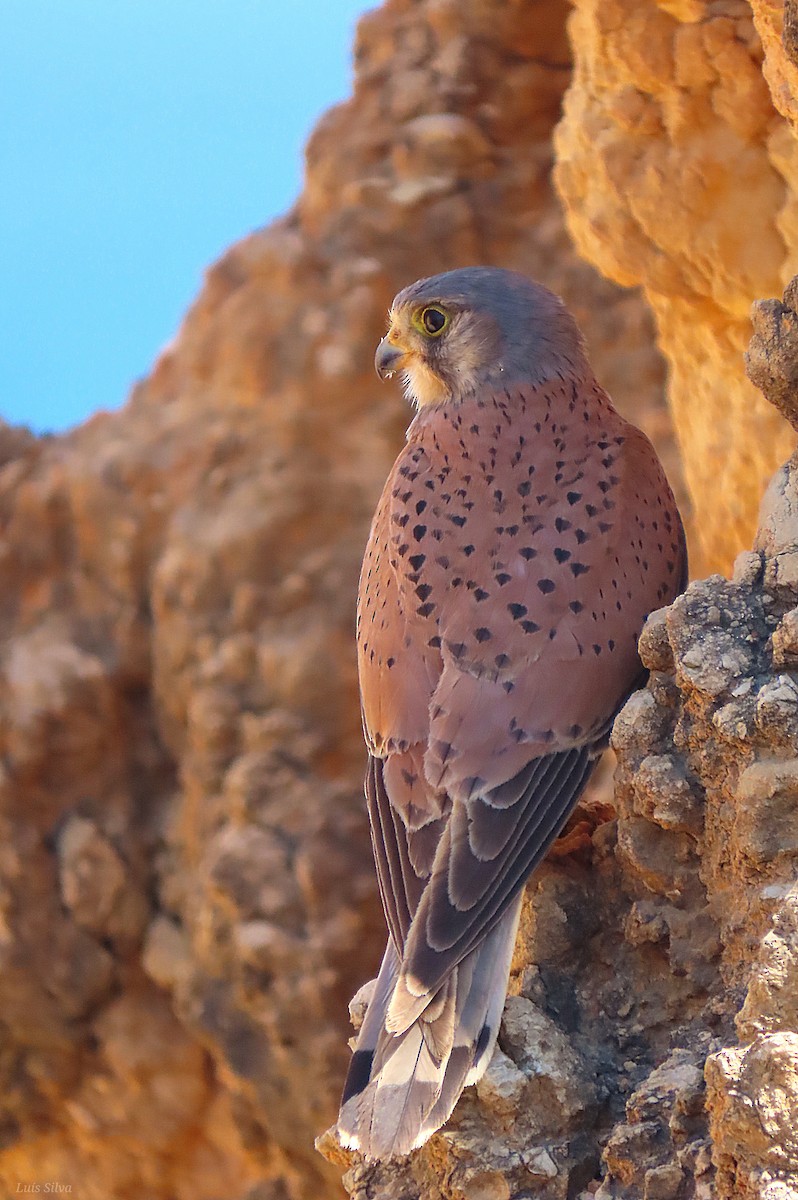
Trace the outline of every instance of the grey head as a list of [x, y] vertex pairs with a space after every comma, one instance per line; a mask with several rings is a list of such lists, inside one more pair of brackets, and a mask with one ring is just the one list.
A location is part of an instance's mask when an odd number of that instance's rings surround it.
[[537, 385], [548, 380], [591, 377], [582, 335], [566, 307], [555, 294], [520, 273], [494, 267], [471, 267], [454, 270], [418, 281], [398, 293], [391, 307], [389, 330], [376, 351], [375, 366], [382, 378], [400, 372], [408, 395], [419, 406], [461, 400], [479, 390], [519, 383]]

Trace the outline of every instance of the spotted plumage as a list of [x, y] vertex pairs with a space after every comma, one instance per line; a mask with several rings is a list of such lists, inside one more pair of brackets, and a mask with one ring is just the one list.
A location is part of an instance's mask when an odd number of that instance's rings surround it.
[[578, 331], [559, 299], [519, 275], [480, 267], [421, 281], [397, 296], [376, 364], [383, 375], [399, 369], [419, 409], [381, 496], [365, 556], [359, 593], [358, 648], [364, 726], [370, 754], [366, 788], [376, 865], [390, 937], [383, 966], [356, 1051], [338, 1123], [342, 1141], [376, 1158], [404, 1153], [426, 1140], [448, 1117], [461, 1090], [483, 1072], [495, 1044], [524, 882], [556, 836], [585, 785], [618, 709], [641, 675], [636, 643], [647, 613], [671, 600], [684, 584], [686, 562], [681, 522], [665, 476], [645, 435], [622, 419], [592, 375]]

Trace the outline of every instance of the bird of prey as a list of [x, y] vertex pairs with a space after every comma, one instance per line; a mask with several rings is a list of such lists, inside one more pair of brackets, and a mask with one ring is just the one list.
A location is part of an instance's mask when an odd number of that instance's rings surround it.
[[404, 1154], [423, 1144], [448, 1119], [463, 1088], [482, 1076], [496, 1043], [525, 882], [563, 826], [591, 774], [619, 708], [642, 678], [636, 643], [648, 613], [674, 599], [686, 582], [686, 550], [679, 512], [657, 456], [646, 436], [620, 416], [594, 377], [578, 327], [559, 297], [520, 274], [483, 267], [456, 270], [414, 283], [397, 295], [374, 363], [381, 378], [399, 374], [417, 412], [378, 503], [358, 587], [358, 645], [363, 724], [369, 752], [366, 793], [377, 875], [389, 933], [387, 947], [350, 1067], [338, 1122], [341, 1143], [377, 1160]]

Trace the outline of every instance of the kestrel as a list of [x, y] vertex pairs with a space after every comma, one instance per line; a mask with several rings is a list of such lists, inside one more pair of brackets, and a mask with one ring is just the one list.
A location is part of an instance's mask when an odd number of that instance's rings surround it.
[[372, 525], [359, 586], [358, 645], [363, 722], [369, 753], [366, 793], [378, 879], [389, 933], [387, 948], [349, 1070], [337, 1129], [343, 1144], [378, 1160], [404, 1154], [424, 1143], [449, 1117], [462, 1090], [483, 1074], [496, 1042], [525, 882], [557, 836], [589, 778], [618, 710], [642, 677], [637, 641], [648, 613], [674, 599], [686, 582], [686, 552], [681, 520], [664, 472], [647, 437], [620, 416], [592, 374], [581, 333], [559, 297], [521, 275], [494, 268], [467, 268], [419, 281], [397, 294], [375, 361], [379, 376], [400, 375], [417, 412], [384, 489]]

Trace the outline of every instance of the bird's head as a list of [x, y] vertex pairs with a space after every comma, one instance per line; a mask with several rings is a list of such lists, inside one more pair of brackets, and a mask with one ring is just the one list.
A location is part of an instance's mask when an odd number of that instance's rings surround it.
[[388, 332], [379, 344], [375, 358], [376, 371], [384, 379], [400, 373], [407, 396], [419, 407], [461, 400], [483, 388], [524, 384], [538, 384], [550, 379], [574, 377], [589, 373], [583, 340], [575, 322], [559, 298], [525, 276], [499, 268], [477, 267], [455, 270], [413, 283], [398, 294], [391, 305]]

